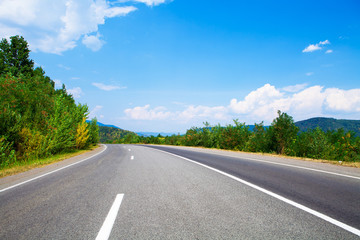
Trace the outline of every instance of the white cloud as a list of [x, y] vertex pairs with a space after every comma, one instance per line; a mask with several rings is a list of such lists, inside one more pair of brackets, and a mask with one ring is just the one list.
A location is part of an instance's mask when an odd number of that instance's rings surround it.
[[[298, 92], [304, 89], [309, 84], [304, 83], [306, 84], [298, 84], [290, 86], [287, 86], [281, 89], [287, 92]], [[314, 73], [310, 73], [311, 74], [309, 75], [308, 75], [309, 73], [306, 74], [308, 76], [312, 75]]]
[[312, 52], [317, 50], [321, 50], [323, 48], [321, 47], [317, 44], [313, 45], [315, 44], [310, 44], [309, 46], [305, 48], [302, 52]]
[[57, 89], [62, 88], [62, 84], [61, 80], [56, 79], [54, 80], [53, 80], [55, 84], [55, 88]]
[[139, 2], [144, 3], [149, 6], [155, 6], [160, 4], [165, 3], [166, 0], [134, 0], [135, 2]]
[[344, 115], [358, 117], [360, 116], [360, 89], [343, 90], [336, 88], [329, 88], [327, 89], [322, 86], [312, 86], [308, 87], [307, 84], [299, 84], [278, 89], [274, 86], [267, 84], [251, 92], [241, 100], [235, 98], [231, 100], [229, 106], [217, 106], [189, 105], [191, 106], [177, 105], [180, 110], [170, 111], [163, 107], [159, 107], [151, 108], [150, 105], [140, 106], [126, 109], [124, 112], [128, 120], [151, 120], [163, 121], [181, 124], [185, 123], [197, 126], [203, 122], [207, 121], [213, 123], [231, 123], [231, 119], [238, 119], [243, 122], [250, 124], [263, 121], [269, 125], [277, 115], [277, 111], [280, 110], [293, 116], [296, 121], [313, 117], [327, 116], [338, 117]]
[[[91, 119], [97, 116], [97, 115], [103, 108], [103, 106], [99, 105], [96, 106], [91, 110], [89, 114], [88, 119]], [[102, 115], [100, 115], [100, 118], [104, 116]]]
[[306, 76], [311, 76], [315, 73], [313, 72], [308, 72], [307, 71]]
[[229, 106], [232, 111], [239, 114], [243, 114], [251, 112], [261, 112], [265, 110], [264, 107], [266, 105], [270, 102], [274, 103], [275, 101], [283, 96], [283, 93], [282, 93], [273, 86], [269, 84], [265, 84], [264, 86], [248, 94], [243, 101], [238, 101], [236, 98], [232, 99]]
[[326, 41], [321, 41], [320, 40], [319, 45], [325, 45], [330, 44], [330, 41], [328, 40], [324, 40]]
[[125, 16], [131, 12], [136, 11], [137, 9], [136, 7], [130, 6], [127, 6], [123, 7], [116, 7], [106, 8], [105, 12], [105, 16], [109, 18], [111, 18], [121, 16]]
[[[98, 26], [104, 24], [106, 19], [109, 18], [124, 16], [138, 9], [133, 6], [116, 6], [105, 0], [58, 0], [54, 1], [42, 0], [2, 0], [0, 3], [0, 38], [6, 38], [13, 35], [23, 35], [29, 43], [31, 50], [58, 54], [76, 47], [80, 39], [82, 39], [82, 43], [94, 51], [99, 50], [104, 43], [99, 37]], [[163, 1], [144, 1], [149, 5], [157, 5]]]
[[98, 35], [85, 35], [83, 38], [82, 42], [85, 46], [93, 51], [97, 51], [101, 49], [101, 48], [105, 43], [106, 42], [100, 39], [100, 34], [96, 34]]
[[68, 89], [67, 88], [67, 93], [71, 94], [75, 99], [80, 98], [83, 94], [83, 92], [81, 88], [79, 87], [74, 87], [76, 88]]
[[0, 36], [1, 38], [5, 38], [9, 40], [11, 36], [17, 35], [21, 35], [21, 30], [19, 28], [7, 26], [3, 24], [0, 21]]
[[157, 107], [153, 109], [150, 109], [150, 105], [146, 105], [142, 107], [137, 107], [131, 108], [124, 110], [124, 112], [128, 118], [136, 120], [162, 120], [167, 119], [173, 114], [170, 112], [165, 110], [167, 109], [163, 107]]
[[330, 44], [330, 41], [328, 40], [324, 40], [326, 41], [320, 41], [319, 43], [315, 44], [311, 44], [303, 50], [301, 51], [304, 52], [311, 52], [319, 50], [323, 49], [322, 48], [321, 46], [325, 45]]
[[222, 106], [212, 107], [198, 105], [200, 106], [191, 106], [193, 105], [189, 106], [183, 111], [176, 114], [176, 119], [180, 119], [181, 121], [186, 122], [188, 121], [196, 118], [209, 119], [223, 120], [228, 118], [227, 114], [228, 110], [226, 107]]
[[229, 107], [234, 113], [239, 114], [250, 120], [260, 121], [264, 120], [270, 122], [276, 115], [277, 110], [287, 112], [296, 119], [303, 119], [311, 117], [322, 116], [330, 112], [333, 114], [335, 113], [340, 115], [346, 112], [356, 114], [360, 113], [360, 89], [344, 90], [334, 88], [324, 89], [324, 87], [316, 86], [305, 88], [299, 92], [294, 93], [288, 92], [283, 92], [268, 84], [248, 94], [243, 101], [238, 101], [236, 98], [231, 100]]
[[155, 6], [166, 2], [168, 0], [118, 0], [115, 2], [119, 3], [134, 2], [136, 2], [143, 3], [149, 6]]
[[330, 49], [325, 52], [326, 54], [333, 53], [333, 50]]
[[221, 106], [216, 107], [202, 106], [201, 105], [197, 106], [187, 106], [185, 110], [181, 111], [172, 112], [168, 111], [165, 107], [156, 107], [151, 110], [150, 105], [146, 105], [142, 107], [138, 106], [133, 108], [126, 109], [124, 112], [127, 117], [131, 119], [138, 120], [168, 120], [175, 121], [183, 123], [188, 122], [195, 119], [203, 119], [208, 121], [211, 120], [222, 120], [230, 118], [227, 114], [228, 110], [227, 107]]
[[109, 91], [121, 89], [125, 89], [127, 87], [123, 87], [112, 85], [106, 85], [102, 83], [92, 83], [92, 85], [100, 89], [105, 91]]
[[325, 103], [328, 109], [335, 111], [342, 111], [349, 112], [353, 111], [360, 112], [360, 89], [343, 90], [335, 88], [330, 88], [325, 90]]
[[308, 118], [316, 116], [322, 115], [322, 109], [324, 105], [324, 100], [326, 95], [325, 95], [323, 91], [323, 87], [319, 86], [315, 86], [304, 89], [300, 92], [293, 95], [289, 97], [289, 111], [290, 113], [298, 118], [301, 116], [301, 118]]

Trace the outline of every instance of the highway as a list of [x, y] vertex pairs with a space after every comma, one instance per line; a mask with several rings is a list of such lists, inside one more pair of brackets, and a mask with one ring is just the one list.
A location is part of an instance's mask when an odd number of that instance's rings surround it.
[[0, 179], [0, 239], [360, 239], [360, 170], [332, 165], [259, 155], [213, 150], [178, 147], [127, 145], [104, 145], [91, 156], [81, 157], [27, 173]]

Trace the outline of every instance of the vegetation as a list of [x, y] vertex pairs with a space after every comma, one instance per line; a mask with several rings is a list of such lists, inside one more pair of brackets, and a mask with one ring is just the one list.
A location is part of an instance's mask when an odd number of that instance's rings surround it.
[[99, 126], [99, 134], [100, 142], [105, 143], [121, 143], [121, 139], [125, 139], [127, 135], [130, 135], [135, 137], [138, 135], [130, 131], [125, 130], [115, 127]]
[[319, 128], [325, 132], [335, 130], [342, 129], [347, 132], [350, 131], [354, 132], [358, 136], [360, 136], [360, 120], [340, 120], [332, 118], [316, 117], [318, 118], [312, 118], [307, 120], [296, 122], [295, 125], [300, 128], [299, 129], [301, 132], [306, 131], [309, 129], [314, 129]]
[[213, 126], [206, 122], [202, 128], [194, 127], [188, 130], [185, 135], [180, 135], [149, 137], [138, 136], [135, 134], [129, 134], [113, 142], [122, 143], [162, 144], [172, 145], [195, 146], [252, 152], [273, 153], [285, 155], [311, 158], [352, 162], [360, 161], [360, 137], [355, 136], [355, 133], [350, 131], [346, 132], [342, 129], [328, 131], [324, 132], [321, 128], [310, 129], [300, 132], [299, 129], [295, 124], [292, 117], [285, 113], [278, 111], [278, 115], [269, 127], [264, 127], [263, 123], [255, 124], [252, 131], [243, 123], [239, 123], [238, 120], [234, 120], [234, 124], [223, 127], [219, 125]]
[[26, 162], [60, 153], [71, 152], [76, 149], [83, 149], [98, 143], [99, 139], [98, 134], [98, 129], [95, 118], [89, 123], [84, 122], [88, 115], [88, 108], [86, 105], [76, 104], [72, 96], [67, 93], [64, 84], [62, 89], [55, 90], [54, 83], [45, 73], [40, 67], [34, 68], [34, 61], [29, 59], [29, 55], [30, 51], [26, 42], [23, 37], [13, 36], [9, 41], [3, 38], [0, 44], [0, 169], [21, 162]]

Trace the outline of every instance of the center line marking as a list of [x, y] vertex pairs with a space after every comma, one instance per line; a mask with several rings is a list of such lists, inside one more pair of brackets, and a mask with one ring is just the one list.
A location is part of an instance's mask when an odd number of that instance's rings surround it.
[[109, 212], [98, 234], [96, 238], [96, 240], [108, 240], [109, 237], [113, 227], [113, 225], [116, 219], [120, 206], [124, 196], [124, 194], [117, 194], [117, 195]]
[[134, 156], [131, 156], [131, 160], [134, 160]]

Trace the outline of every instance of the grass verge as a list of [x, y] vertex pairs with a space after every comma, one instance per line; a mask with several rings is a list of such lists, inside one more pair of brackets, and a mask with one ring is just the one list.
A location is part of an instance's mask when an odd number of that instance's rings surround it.
[[0, 169], [0, 178], [13, 175], [30, 170], [36, 168], [40, 168], [57, 162], [62, 161], [66, 159], [80, 155], [84, 153], [89, 152], [99, 147], [99, 145], [97, 145], [84, 150], [76, 150], [72, 152], [66, 153], [57, 154], [43, 159], [37, 159], [29, 161], [20, 161], [8, 166], [3, 168], [4, 169]]

